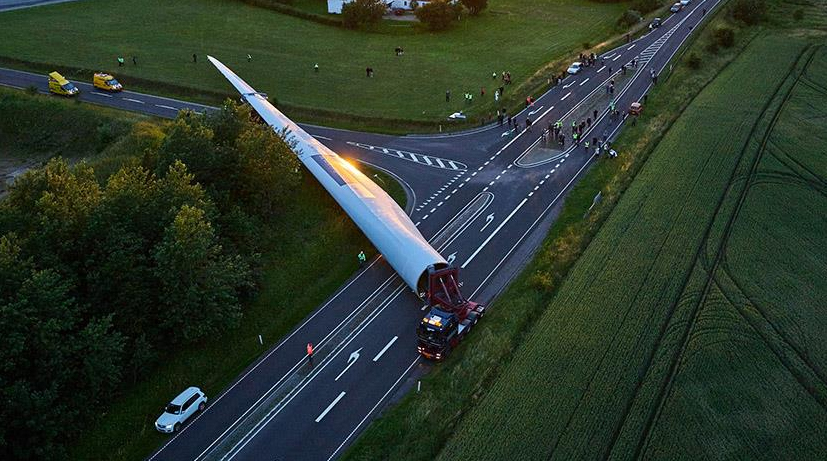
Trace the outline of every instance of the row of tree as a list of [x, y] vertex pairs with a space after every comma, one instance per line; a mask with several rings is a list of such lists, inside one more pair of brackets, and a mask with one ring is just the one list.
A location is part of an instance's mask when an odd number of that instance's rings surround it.
[[[411, 4], [418, 20], [432, 30], [445, 30], [466, 11], [473, 15], [479, 15], [487, 6], [488, 0], [435, 0], [419, 2], [412, 0]], [[385, 0], [355, 0], [342, 6], [342, 19], [345, 26], [349, 28], [363, 28], [372, 26], [378, 23], [387, 11], [387, 6]]]
[[300, 185], [301, 171], [290, 146], [270, 129], [253, 121], [247, 108], [228, 103], [218, 114], [207, 116], [185, 113], [164, 127], [141, 123], [116, 147], [130, 160], [106, 176], [85, 162], [73, 166], [59, 157], [19, 178], [0, 205], [0, 418], [0, 456], [4, 459], [51, 459], [63, 457], [63, 443], [110, 402], [122, 382], [131, 382], [166, 349], [217, 334], [234, 325], [241, 316], [243, 300], [255, 293], [259, 235], [270, 220], [277, 219], [287, 205], [288, 191]]

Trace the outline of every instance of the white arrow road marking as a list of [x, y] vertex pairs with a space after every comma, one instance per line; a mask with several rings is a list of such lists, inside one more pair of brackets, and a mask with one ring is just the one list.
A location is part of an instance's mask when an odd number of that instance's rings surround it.
[[582, 86], [588, 82], [591, 79], [587, 78], [578, 85], [581, 86]]
[[456, 258], [457, 253], [455, 252], [448, 256], [447, 261], [449, 265], [453, 263], [453, 262]]
[[[352, 352], [348, 359], [348, 365], [340, 373], [333, 381], [337, 381], [359, 358], [360, 356], [359, 352], [363, 349], [361, 348], [353, 352]], [[330, 406], [335, 405], [335, 402]]]
[[544, 108], [544, 106], [540, 106], [540, 107], [534, 110], [529, 112], [529, 115], [533, 115], [540, 111], [540, 110]]
[[503, 137], [507, 136], [509, 135], [515, 131], [515, 129], [511, 129], [511, 130], [505, 132], [500, 136]]
[[561, 101], [565, 100], [567, 98], [571, 95], [571, 92], [568, 93], [564, 96], [561, 98]]
[[346, 392], [342, 391], [337, 398], [333, 400], [329, 406], [315, 419], [315, 423], [319, 423], [332, 409], [346, 394]]
[[128, 98], [122, 98], [123, 100], [132, 102], [140, 104], [145, 104], [144, 102], [139, 100]]
[[384, 347], [373, 359], [372, 362], [377, 362], [388, 349], [397, 341], [398, 337], [399, 336], [394, 336]]
[[484, 231], [493, 220], [495, 215], [494, 213], [489, 214], [491, 215], [486, 216], [486, 223], [480, 230], [480, 232]]
[[467, 266], [476, 256], [493, 238], [516, 213], [526, 203], [528, 199], [524, 198], [520, 203], [506, 218], [486, 239], [475, 251], [462, 265], [461, 268], [465, 269]]

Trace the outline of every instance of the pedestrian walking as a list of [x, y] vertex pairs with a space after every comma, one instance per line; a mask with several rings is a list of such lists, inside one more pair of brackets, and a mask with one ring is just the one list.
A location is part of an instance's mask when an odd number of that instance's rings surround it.
[[360, 251], [358, 255], [357, 256], [359, 263], [360, 267], [362, 267], [366, 261], [366, 256], [364, 252], [365, 251]]
[[134, 66], [137, 66], [137, 57], [133, 55], [132, 57], [132, 61]]
[[511, 127], [513, 126], [513, 117], [509, 115], [508, 118], [508, 126]]
[[608, 71], [611, 76], [612, 72], [612, 67], [610, 66], [609, 65], [608, 70]]
[[561, 148], [564, 148], [565, 146], [565, 136], [562, 132], [559, 137], [559, 141]]
[[481, 87], [480, 94], [481, 97], [484, 97], [485, 95], [485, 88], [483, 87]]
[[317, 62], [315, 65], [314, 63], [314, 72], [317, 73], [319, 72], [320, 68]]
[[529, 117], [527, 117], [526, 120], [526, 130], [530, 132], [531, 131], [531, 127], [532, 123]]
[[588, 153], [589, 152], [589, 148], [590, 144], [588, 140], [587, 139], [584, 143], [584, 148], [586, 153]]
[[492, 74], [492, 79], [496, 80], [497, 76], [497, 74], [498, 73], [494, 72]]
[[249, 53], [246, 55], [247, 61], [248, 63], [252, 61], [252, 57]]
[[598, 158], [599, 158], [600, 154], [600, 148], [599, 146], [595, 146], [594, 152], [594, 156]]
[[117, 57], [118, 67], [123, 67], [124, 65], [124, 58], [120, 56]]
[[194, 52], [192, 55], [193, 63], [197, 63], [197, 56]]
[[446, 90], [445, 95], [445, 102], [450, 102], [451, 92], [450, 90]]
[[307, 356], [309, 365], [312, 367], [313, 365], [313, 357], [314, 349], [312, 343], [308, 342], [306, 348]]
[[587, 127], [591, 128], [592, 119], [589, 117], [587, 117], [586, 121]]
[[547, 145], [548, 141], [548, 129], [543, 129], [541, 136], [542, 142], [544, 146]]

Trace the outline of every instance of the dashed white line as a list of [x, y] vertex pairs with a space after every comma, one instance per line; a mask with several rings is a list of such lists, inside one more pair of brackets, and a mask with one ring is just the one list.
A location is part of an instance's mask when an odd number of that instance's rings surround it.
[[436, 206], [437, 207], [441, 207], [439, 206], [443, 205], [444, 201], [439, 202]]
[[495, 181], [500, 179], [501, 175], [499, 175], [495, 177]]
[[333, 400], [329, 406], [315, 419], [315, 423], [319, 423], [332, 409], [346, 394], [346, 392], [342, 391], [337, 398]]
[[100, 96], [111, 98], [112, 96], [113, 95], [97, 92], [90, 92], [90, 93], [95, 95]]
[[629, 50], [632, 50], [636, 45], [637, 44], [632, 44], [631, 46], [627, 48], [627, 52]]
[[588, 78], [587, 77], [584, 81], [579, 84], [579, 86], [582, 86], [587, 83], [590, 79]]
[[621, 57], [621, 55], [619, 54], [614, 58], [613, 57], [612, 61], [615, 61]]
[[568, 93], [564, 96], [561, 98], [561, 101], [565, 100], [567, 98], [571, 95], [571, 92]]
[[128, 101], [135, 103], [141, 104], [145, 104], [144, 102], [139, 100], [128, 98], [122, 98], [123, 100]]
[[465, 269], [466, 267], [476, 256], [494, 237], [505, 225], [523, 206], [527, 201], [525, 197], [520, 203], [500, 224], [472, 254], [462, 265], [461, 268]]
[[388, 349], [397, 341], [398, 337], [399, 336], [394, 336], [384, 347], [373, 359], [373, 362], [377, 362]]
[[607, 66], [603, 66], [596, 72], [598, 73], [605, 69], [606, 67]]
[[[156, 107], [172, 110], [177, 111], [179, 110], [177, 108], [166, 105], [163, 105], [155, 104]], [[330, 138], [325, 138], [321, 136], [314, 136], [317, 138], [330, 140]]]

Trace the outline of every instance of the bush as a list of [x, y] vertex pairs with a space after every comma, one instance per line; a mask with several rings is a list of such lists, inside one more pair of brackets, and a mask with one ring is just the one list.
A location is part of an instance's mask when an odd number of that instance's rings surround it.
[[483, 10], [487, 7], [488, 0], [461, 0], [462, 5], [469, 10], [471, 15], [477, 15]]
[[376, 24], [381, 20], [387, 9], [384, 3], [379, 0], [354, 0], [356, 1], [344, 4], [342, 8], [342, 18], [344, 26], [352, 29], [370, 26]]
[[641, 12], [643, 14], [645, 14], [655, 10], [661, 7], [663, 2], [662, 0], [634, 0], [631, 5], [631, 9]]
[[628, 10], [618, 19], [618, 24], [623, 27], [630, 27], [636, 24], [642, 20], [642, 15], [639, 11], [633, 10]]
[[458, 15], [457, 9], [446, 1], [436, 0], [422, 5], [417, 8], [415, 12], [416, 17], [431, 30], [437, 31], [447, 29], [452, 23]]
[[686, 62], [689, 68], [696, 70], [700, 68], [702, 64], [702, 60], [700, 56], [695, 52], [691, 52], [686, 58]]
[[726, 27], [719, 27], [713, 31], [713, 39], [715, 44], [721, 47], [725, 48], [729, 48], [733, 46], [735, 42], [735, 37], [734, 30], [730, 28]]
[[766, 9], [766, 5], [765, 0], [734, 0], [731, 11], [732, 17], [746, 24], [751, 25], [756, 24], [763, 19]]

